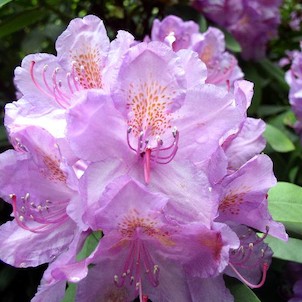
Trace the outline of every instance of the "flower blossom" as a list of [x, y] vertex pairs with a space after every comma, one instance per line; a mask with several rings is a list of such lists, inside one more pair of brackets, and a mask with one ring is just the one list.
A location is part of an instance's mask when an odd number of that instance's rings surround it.
[[[289, 70], [286, 74], [285, 78], [290, 87], [289, 96], [289, 101], [296, 116], [297, 120], [295, 127], [296, 130], [299, 135], [301, 141], [302, 127], [302, 105], [301, 107], [302, 99], [302, 51], [295, 51], [291, 53], [292, 57], [291, 58], [292, 62]], [[299, 44], [302, 50], [302, 43]]]
[[208, 83], [225, 85], [229, 87], [233, 87], [235, 81], [243, 78], [243, 74], [238, 65], [236, 58], [231, 54], [225, 50], [224, 34], [218, 28], [209, 27], [207, 31], [203, 33], [198, 32], [198, 24], [192, 21], [184, 21], [178, 17], [170, 15], [160, 21], [157, 19], [154, 20], [152, 28], [151, 37], [152, 41], [160, 41], [164, 42], [172, 47], [174, 51], [178, 51], [182, 49], [190, 49], [196, 52], [201, 60], [207, 67], [207, 77], [206, 82]]
[[210, 0], [193, 0], [193, 6], [211, 20], [221, 26], [225, 27], [238, 41], [241, 45], [243, 58], [258, 60], [265, 56], [266, 43], [277, 35], [277, 28], [280, 23], [280, 19], [279, 6], [282, 4], [280, 0], [267, 1], [259, 0], [255, 1], [241, 0], [240, 1], [234, 0], [229, 1], [223, 0], [216, 1]]
[[14, 219], [0, 226], [1, 248], [0, 258], [5, 262], [18, 267], [36, 266], [53, 260], [68, 247], [78, 229], [67, 213], [67, 206], [72, 197], [77, 194], [77, 180], [73, 170], [69, 168], [61, 157], [52, 137], [46, 131], [39, 128], [30, 127], [25, 130], [19, 132], [15, 139], [17, 151], [10, 150], [0, 155], [1, 165], [0, 172], [2, 176], [0, 193], [2, 198], [12, 205]]
[[23, 60], [21, 66], [16, 68], [14, 81], [17, 88], [23, 98], [6, 106], [5, 124], [10, 134], [14, 132], [16, 128], [25, 127], [34, 123], [45, 129], [57, 138], [64, 138], [66, 125], [65, 114], [66, 109], [70, 107], [72, 101], [77, 99], [72, 97], [81, 90], [98, 89], [109, 90], [111, 85], [114, 81], [115, 75], [124, 53], [132, 44], [134, 39], [132, 35], [124, 31], [119, 31], [116, 39], [110, 42], [105, 29], [103, 22], [95, 16], [90, 15], [82, 19], [78, 18], [70, 22], [69, 26], [58, 38], [56, 44], [57, 56], [41, 53], [28, 55]]

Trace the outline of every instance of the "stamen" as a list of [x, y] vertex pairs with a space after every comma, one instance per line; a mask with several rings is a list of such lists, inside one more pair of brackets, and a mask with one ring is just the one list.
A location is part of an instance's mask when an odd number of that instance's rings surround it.
[[[147, 184], [150, 182], [150, 173], [151, 167], [150, 163], [152, 161], [159, 164], [167, 164], [171, 162], [175, 156], [177, 152], [178, 148], [179, 136], [179, 132], [175, 126], [172, 132], [173, 142], [169, 146], [163, 147], [164, 144], [162, 139], [158, 135], [156, 138], [157, 146], [152, 148], [149, 143], [150, 139], [145, 139], [145, 132], [141, 131], [137, 141], [137, 148], [134, 148], [131, 144], [130, 139], [130, 135], [132, 132], [132, 126], [129, 126], [127, 130], [127, 143], [130, 149], [136, 152], [138, 157], [143, 157], [144, 169], [144, 177]], [[170, 150], [170, 154], [166, 155], [162, 155], [160, 154], [165, 153]]]
[[260, 280], [259, 284], [253, 284], [246, 280], [239, 272], [230, 262], [229, 265], [241, 280], [243, 282], [248, 286], [251, 288], [260, 288], [264, 284], [266, 279], [267, 273], [269, 267], [267, 263], [265, 262], [264, 264], [263, 262], [262, 273], [263, 271], [261, 281]]
[[[134, 284], [135, 290], [140, 292], [141, 297], [142, 302], [142, 273], [148, 274], [147, 275], [148, 280], [152, 286], [156, 287], [159, 283], [158, 276], [159, 278], [159, 266], [154, 264], [150, 255], [145, 247], [143, 242], [136, 239], [131, 241], [128, 254], [125, 263], [122, 273], [119, 275], [114, 275], [114, 282], [117, 287], [123, 287], [127, 278], [129, 278], [129, 282], [130, 286]], [[148, 273], [153, 270], [153, 274]]]
[[50, 82], [52, 83], [52, 87], [50, 86], [46, 73], [49, 67], [46, 63], [42, 70], [42, 75], [43, 85], [41, 86], [37, 80], [34, 73], [34, 69], [36, 62], [32, 60], [30, 67], [30, 75], [33, 82], [37, 89], [45, 95], [55, 100], [61, 107], [66, 108], [70, 105], [69, 102], [72, 94], [74, 93], [74, 89], [72, 87], [70, 78], [72, 78], [75, 89], [79, 92], [79, 88], [78, 86], [76, 77], [74, 75], [74, 65], [71, 72], [66, 73], [66, 80], [69, 91], [67, 89], [64, 93], [62, 90], [63, 84], [61, 80], [57, 80], [57, 75], [61, 68], [56, 67], [52, 73]]
[[[68, 217], [65, 210], [66, 203], [62, 203], [54, 208], [50, 209], [50, 205], [46, 206], [39, 204], [36, 206], [34, 202], [30, 200], [30, 194], [26, 192], [25, 196], [20, 197], [22, 204], [20, 207], [20, 201], [19, 204], [20, 208], [18, 210], [17, 197], [15, 194], [10, 194], [9, 197], [12, 201], [13, 213], [15, 217], [15, 220], [20, 227], [31, 232], [38, 233], [50, 228], [55, 227], [57, 223], [63, 223]], [[31, 226], [27, 225], [28, 221]]]
[[72, 63], [72, 77], [74, 85], [77, 91], [78, 91], [80, 90], [78, 84], [78, 77], [75, 76], [75, 65], [77, 64], [74, 60]]
[[147, 148], [149, 149], [146, 149], [144, 159], [144, 175], [146, 184], [149, 184], [150, 180], [150, 165], [151, 153], [151, 149]]

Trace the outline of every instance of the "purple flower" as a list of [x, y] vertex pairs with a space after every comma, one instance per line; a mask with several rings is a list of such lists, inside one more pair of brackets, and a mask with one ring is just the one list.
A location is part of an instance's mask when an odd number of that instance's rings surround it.
[[[230, 248], [238, 248], [238, 238], [227, 226], [218, 224], [209, 229], [204, 226], [199, 222], [184, 225], [176, 222], [175, 215], [169, 216], [170, 208], [168, 207], [169, 197], [163, 194], [149, 192], [147, 187], [137, 183], [130, 179], [124, 178], [117, 183], [113, 183], [109, 186], [99, 202], [102, 206], [95, 215], [96, 219], [96, 227], [103, 230], [104, 236], [100, 242], [97, 250], [87, 263], [95, 264], [89, 271], [87, 277], [79, 283], [78, 300], [94, 301], [98, 297], [104, 300], [114, 297], [123, 297], [125, 301], [132, 301], [137, 295], [143, 302], [143, 295], [147, 295], [154, 301], [171, 301], [180, 298], [184, 301], [189, 299], [192, 291], [188, 288], [187, 279], [201, 277], [201, 278], [214, 277], [224, 270], [228, 263]], [[204, 290], [208, 291], [205, 285]]]
[[222, 0], [217, 1], [209, 0], [193, 0], [193, 6], [208, 18], [227, 29], [238, 41], [241, 45], [243, 58], [248, 59], [260, 59], [265, 56], [266, 45], [268, 41], [277, 36], [277, 28], [280, 23], [280, 14], [278, 9], [281, 3], [280, 0], [265, 1], [263, 0], [251, 1], [243, 0], [239, 1], [235, 0], [228, 1]]
[[[114, 79], [114, 72], [118, 66], [123, 53], [130, 45], [133, 41], [133, 37], [128, 32], [120, 31], [116, 40], [110, 43], [103, 23], [98, 17], [90, 15], [82, 19], [78, 18], [72, 20], [67, 28], [58, 38], [56, 44], [57, 56], [46, 54], [37, 54], [26, 56], [22, 62], [22, 66], [15, 69], [15, 82], [17, 87], [24, 97], [40, 107], [69, 108], [72, 96], [78, 91], [85, 89], [109, 89], [110, 84]], [[42, 102], [37, 102], [41, 99], [45, 100]]]
[[90, 15], [82, 19], [78, 18], [72, 20], [67, 28], [56, 41], [57, 56], [41, 53], [29, 55], [24, 58], [20, 67], [16, 67], [14, 81], [19, 92], [21, 99], [6, 106], [5, 124], [11, 134], [17, 128], [29, 125], [36, 125], [45, 129], [57, 138], [63, 138], [65, 134], [65, 111], [71, 104], [77, 100], [76, 94], [80, 91], [90, 89], [100, 89], [108, 91], [115, 78], [124, 53], [134, 41], [133, 36], [124, 31], [119, 31], [116, 39], [110, 43], [103, 23], [98, 17]]
[[235, 81], [243, 78], [243, 74], [238, 65], [236, 58], [225, 50], [224, 34], [218, 29], [210, 27], [205, 33], [199, 33], [197, 24], [191, 21], [184, 21], [178, 17], [171, 15], [160, 21], [156, 19], [153, 24], [151, 38], [154, 41], [161, 41], [171, 46], [174, 51], [178, 51], [182, 49], [190, 49], [196, 52], [201, 60], [207, 67], [207, 76], [206, 83], [221, 84], [231, 87], [233, 87]]
[[181, 49], [189, 49], [192, 44], [193, 35], [198, 33], [199, 29], [198, 24], [192, 21], [184, 21], [180, 18], [176, 16], [171, 15], [160, 21], [155, 19], [152, 26], [151, 39], [153, 41], [160, 41], [165, 42], [169, 45], [172, 45], [173, 50], [177, 51]]
[[302, 297], [302, 280], [298, 280], [300, 281], [297, 281], [294, 285], [293, 289], [294, 295], [288, 302], [297, 302], [301, 301]]
[[264, 233], [268, 227], [270, 234], [281, 239], [286, 240], [287, 238], [283, 225], [272, 220], [272, 219], [268, 211], [267, 198], [268, 189], [276, 184], [276, 180], [273, 174], [272, 167], [272, 163], [266, 155], [258, 155], [246, 163], [239, 169], [235, 172], [224, 177], [222, 181], [213, 188], [221, 191], [218, 221], [226, 222], [227, 221], [233, 221], [239, 224], [243, 224], [259, 230]]
[[1, 164], [1, 187], [0, 191], [1, 197], [12, 205], [14, 220], [0, 226], [1, 248], [0, 258], [5, 262], [18, 267], [36, 266], [43, 263], [52, 261], [67, 248], [72, 239], [77, 228], [75, 223], [68, 217], [66, 209], [70, 200], [77, 194], [77, 180], [72, 169], [67, 166], [61, 156], [53, 138], [44, 130], [32, 127], [19, 132], [15, 139], [18, 143], [19, 152], [11, 150], [2, 153], [0, 158]]
[[289, 26], [290, 26], [292, 30], [297, 31], [299, 31], [301, 26], [302, 16], [302, 11], [298, 12], [299, 11], [293, 11], [292, 13], [291, 11], [290, 18]]
[[[241, 120], [241, 110], [238, 109], [233, 95], [222, 88], [218, 88], [213, 85], [199, 85], [193, 89], [186, 89], [190, 83], [186, 83], [185, 72], [182, 63], [182, 57], [179, 57], [168, 48], [158, 42], [150, 42], [149, 44], [143, 43], [131, 48], [125, 58], [118, 76], [118, 80], [113, 93], [114, 107], [109, 96], [95, 91], [83, 94], [77, 104], [69, 110], [68, 133], [71, 144], [76, 154], [85, 160], [94, 161], [104, 160], [109, 157], [132, 158], [143, 166], [146, 182], [150, 182], [150, 171], [175, 160], [192, 158], [198, 162], [206, 160], [219, 144], [219, 139], [225, 134], [236, 130]], [[195, 57], [195, 64], [199, 66], [199, 61]], [[198, 149], [198, 155], [191, 157]], [[111, 125], [110, 129], [103, 125]], [[205, 147], [204, 141], [208, 141]], [[149, 66], [148, 70], [144, 66]], [[228, 117], [223, 116], [228, 113]]]
[[[286, 80], [290, 86], [289, 96], [289, 100], [297, 119], [295, 126], [295, 128], [301, 139], [302, 129], [302, 108], [301, 103], [302, 105], [302, 52], [295, 51], [291, 53], [292, 57], [292, 63], [290, 69], [286, 74]], [[302, 42], [301, 44], [301, 50], [302, 48]]]

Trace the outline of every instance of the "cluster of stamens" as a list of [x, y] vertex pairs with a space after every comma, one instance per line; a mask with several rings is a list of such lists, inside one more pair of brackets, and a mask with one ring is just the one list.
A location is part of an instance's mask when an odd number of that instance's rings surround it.
[[[61, 107], [66, 108], [70, 105], [70, 99], [72, 94], [77, 91], [81, 90], [79, 83], [79, 79], [77, 75], [76, 77], [76, 72], [75, 68], [76, 62], [72, 62], [72, 68], [71, 72], [66, 72], [63, 78], [65, 83], [63, 84], [62, 80], [58, 80], [58, 75], [61, 69], [60, 67], [56, 67], [53, 71], [50, 77], [51, 81], [48, 80], [47, 71], [49, 67], [46, 63], [43, 67], [41, 76], [42, 81], [38, 81], [35, 75], [34, 69], [35, 69], [36, 62], [32, 60], [30, 67], [30, 75], [33, 82], [39, 91], [48, 96], [54, 99]], [[83, 66], [81, 66], [80, 69], [83, 74], [83, 78], [85, 79], [85, 70]], [[39, 83], [42, 82], [43, 86]]]
[[127, 142], [130, 149], [137, 153], [137, 157], [142, 157], [144, 160], [144, 170], [145, 180], [148, 184], [150, 180], [150, 161], [160, 164], [167, 164], [171, 162], [175, 156], [177, 152], [179, 139], [179, 132], [175, 126], [172, 132], [173, 140], [171, 144], [165, 147], [162, 139], [158, 135], [156, 138], [156, 143], [157, 143], [156, 147], [151, 147], [149, 139], [145, 137], [145, 134], [142, 130], [137, 141], [137, 146], [136, 148], [131, 145], [130, 139], [130, 135], [132, 131], [132, 127], [130, 126], [127, 131]]
[[[245, 234], [240, 237], [241, 244], [238, 249], [234, 250], [230, 253], [230, 258], [229, 265], [240, 279], [247, 285], [251, 288], [257, 288], [261, 287], [264, 283], [266, 278], [267, 271], [269, 267], [268, 263], [265, 261], [265, 257], [268, 247], [264, 242], [264, 240], [267, 236], [269, 231], [269, 227], [267, 225], [265, 234], [261, 238], [255, 235], [255, 233], [250, 229], [248, 230], [248, 234]], [[239, 269], [250, 270], [254, 270], [260, 266], [262, 271], [262, 277], [259, 284], [253, 284], [246, 280], [238, 270]]]
[[60, 206], [55, 204], [50, 200], [46, 200], [40, 203], [36, 203], [31, 200], [29, 192], [24, 195], [18, 200], [16, 194], [10, 194], [10, 198], [12, 202], [14, 216], [16, 221], [20, 227], [27, 230], [35, 233], [42, 232], [46, 229], [55, 225], [56, 224], [66, 221], [67, 215], [64, 209], [65, 203], [60, 204]]
[[159, 283], [159, 274], [160, 270], [158, 265], [154, 263], [150, 254], [146, 248], [143, 241], [137, 239], [131, 240], [128, 254], [121, 275], [114, 275], [114, 282], [117, 287], [123, 287], [127, 279], [129, 280], [129, 284], [134, 286], [140, 297], [140, 301], [144, 301], [143, 297], [142, 286], [142, 273], [152, 286], [157, 287]]

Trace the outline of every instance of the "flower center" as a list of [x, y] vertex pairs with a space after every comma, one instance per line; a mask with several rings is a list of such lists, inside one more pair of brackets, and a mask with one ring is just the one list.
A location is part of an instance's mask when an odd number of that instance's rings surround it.
[[148, 247], [148, 240], [151, 238], [157, 239], [162, 245], [171, 246], [175, 244], [170, 238], [169, 232], [161, 230], [157, 225], [156, 221], [149, 217], [138, 217], [138, 211], [134, 210], [124, 218], [121, 223], [118, 224], [118, 228], [122, 238], [120, 242], [124, 248], [127, 248], [125, 262], [120, 274], [114, 275], [114, 282], [117, 287], [123, 287], [126, 282], [134, 286], [140, 297], [141, 302], [145, 301], [142, 288], [142, 279], [147, 280], [153, 287], [157, 287], [159, 283], [159, 276], [160, 270], [159, 265], [154, 262], [154, 259], [150, 253]]
[[[128, 126], [127, 135], [127, 142], [131, 150], [135, 151], [139, 157], [144, 158], [144, 174], [146, 183], [150, 182], [150, 173], [151, 161], [161, 164], [167, 164], [173, 159], [176, 154], [178, 146], [179, 133], [176, 127], [172, 128], [172, 114], [169, 109], [172, 103], [173, 96], [176, 92], [171, 90], [166, 86], [162, 86], [155, 79], [148, 82], [140, 82], [137, 86], [130, 84], [127, 93]], [[167, 130], [171, 130], [172, 139], [166, 146], [161, 136], [166, 136]]]

